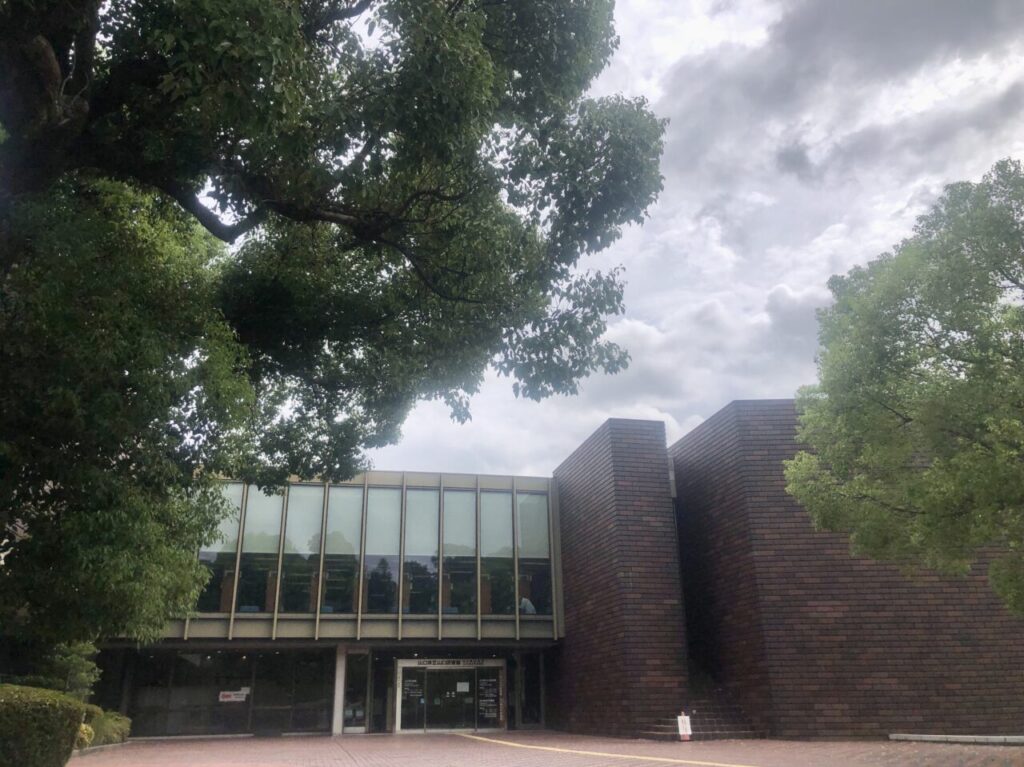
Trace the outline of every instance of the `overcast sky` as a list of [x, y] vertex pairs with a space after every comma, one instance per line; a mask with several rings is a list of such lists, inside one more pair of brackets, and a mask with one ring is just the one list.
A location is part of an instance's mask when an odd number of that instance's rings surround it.
[[792, 396], [798, 386], [815, 381], [816, 308], [828, 304], [827, 278], [873, 258], [910, 233], [914, 220], [950, 181], [979, 178], [998, 158], [1024, 155], [1024, 1], [1007, 0], [828, 0], [769, 2], [743, 0], [618, 0], [616, 18], [621, 47], [593, 91], [647, 96], [658, 115], [670, 118], [662, 167], [666, 187], [645, 226], [630, 230], [614, 247], [589, 259], [591, 267], [626, 266], [626, 313], [611, 321], [608, 336], [628, 349], [633, 361], [624, 374], [588, 378], [578, 397], [557, 397], [538, 404], [514, 398], [509, 380], [491, 376], [472, 403], [473, 422], [455, 425], [442, 404], [423, 403], [408, 418], [401, 443], [370, 454], [375, 468], [547, 475], [608, 416], [664, 420], [671, 443], [733, 399]]

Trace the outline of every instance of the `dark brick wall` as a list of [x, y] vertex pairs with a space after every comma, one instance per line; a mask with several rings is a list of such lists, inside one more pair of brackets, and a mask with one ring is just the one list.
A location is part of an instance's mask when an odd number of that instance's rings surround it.
[[760, 732], [769, 731], [771, 704], [761, 622], [745, 488], [740, 472], [743, 454], [737, 423], [729, 409], [708, 420], [670, 448], [675, 474], [688, 644], [694, 668], [710, 676], [730, 693]]
[[663, 423], [658, 422], [612, 419], [605, 423], [554, 472], [558, 492], [565, 608], [565, 638], [549, 669], [548, 724], [575, 732], [633, 737], [656, 719], [676, 715], [685, 703], [686, 685], [685, 645], [677, 541]]
[[[723, 570], [741, 572], [743, 587], [717, 587], [717, 599], [735, 588], [753, 619], [737, 637], [719, 636], [730, 648], [718, 656], [733, 685], [742, 688], [746, 679], [759, 697], [764, 694], [764, 676], [749, 669], [767, 670], [771, 733], [782, 736], [881, 735], [891, 732], [996, 734], [1019, 733], [1024, 725], [1024, 621], [1010, 616], [989, 589], [982, 565], [963, 579], [926, 574], [907, 578], [891, 565], [850, 556], [846, 536], [815, 532], [805, 511], [785, 493], [781, 462], [795, 453], [795, 414], [792, 401], [742, 401], [733, 403], [672, 447], [683, 517], [711, 517], [711, 522], [687, 522], [685, 529], [694, 535], [688, 545], [703, 547], [708, 556], [686, 562], [706, 581], [721, 577]], [[735, 473], [724, 477], [709, 455], [728, 455]], [[756, 604], [749, 610], [751, 580]], [[739, 516], [743, 522], [726, 523], [729, 516]]]

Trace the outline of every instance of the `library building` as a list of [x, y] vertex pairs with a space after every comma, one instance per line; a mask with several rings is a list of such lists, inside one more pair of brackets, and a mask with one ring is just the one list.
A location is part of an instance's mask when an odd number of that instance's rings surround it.
[[852, 557], [843, 535], [815, 531], [806, 512], [785, 493], [782, 462], [797, 452], [795, 410], [791, 400], [735, 401], [669, 447], [662, 422], [610, 419], [545, 478], [372, 470], [339, 484], [295, 480], [276, 495], [232, 481], [222, 487], [235, 512], [222, 522], [217, 539], [197, 554], [211, 576], [193, 615], [167, 625], [162, 641], [149, 646], [114, 641], [102, 648], [95, 702], [133, 717], [133, 736], [410, 733], [544, 728], [625, 737], [673, 737], [677, 714], [690, 715], [695, 738], [873, 736], [890, 733], [1017, 735], [1024, 717], [1024, 621], [1008, 613], [988, 587], [983, 561], [966, 578], [904, 573], [893, 565]]

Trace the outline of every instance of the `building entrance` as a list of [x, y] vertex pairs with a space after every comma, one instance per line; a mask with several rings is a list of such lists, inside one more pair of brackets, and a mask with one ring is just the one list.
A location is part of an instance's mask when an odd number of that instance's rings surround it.
[[398, 731], [503, 729], [506, 725], [505, 686], [505, 660], [446, 659], [438, 660], [425, 659], [421, 660], [399, 660], [397, 664], [400, 683], [396, 719]]

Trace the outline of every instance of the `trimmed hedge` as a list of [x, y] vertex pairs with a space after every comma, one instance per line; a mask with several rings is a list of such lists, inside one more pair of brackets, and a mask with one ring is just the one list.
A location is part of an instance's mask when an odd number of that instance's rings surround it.
[[63, 767], [70, 757], [86, 710], [81, 702], [61, 693], [50, 690], [12, 685], [0, 685], [0, 765], [16, 767]]
[[87, 748], [92, 744], [95, 737], [93, 728], [90, 725], [83, 722], [79, 727], [74, 746], [76, 750]]
[[94, 746], [106, 745], [125, 742], [130, 732], [131, 719], [113, 711], [105, 711], [100, 715], [92, 720], [91, 725], [94, 729], [95, 737], [92, 744]]

